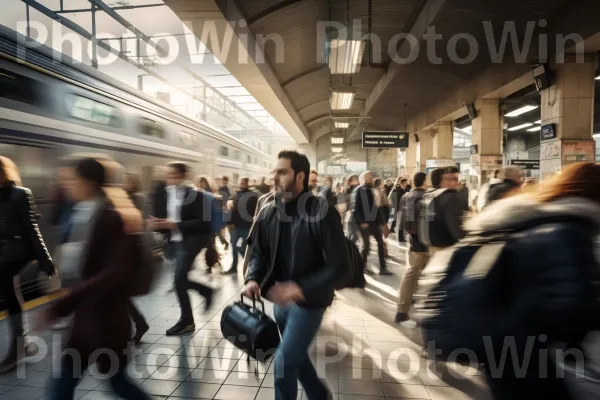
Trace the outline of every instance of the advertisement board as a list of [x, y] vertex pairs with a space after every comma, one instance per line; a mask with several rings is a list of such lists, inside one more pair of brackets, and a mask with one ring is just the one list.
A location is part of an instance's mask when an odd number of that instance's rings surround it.
[[563, 140], [562, 145], [561, 158], [563, 167], [567, 165], [579, 162], [595, 162], [595, 140]]

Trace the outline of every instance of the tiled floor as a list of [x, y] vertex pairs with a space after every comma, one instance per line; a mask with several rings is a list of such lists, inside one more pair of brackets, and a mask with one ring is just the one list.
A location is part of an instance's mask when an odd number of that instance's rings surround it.
[[[395, 312], [396, 291], [404, 269], [404, 250], [391, 238], [388, 246], [393, 258], [389, 265], [395, 275], [388, 277], [368, 275], [368, 288], [364, 291], [339, 291], [333, 306], [326, 312], [322, 327], [310, 352], [319, 372], [339, 400], [428, 399], [471, 399], [484, 400], [490, 398], [481, 374], [474, 368], [426, 361], [420, 358], [419, 331], [412, 326], [395, 326], [392, 322]], [[179, 311], [174, 293], [170, 292], [170, 269], [167, 265], [161, 284], [153, 294], [135, 301], [151, 326], [129, 367], [129, 375], [156, 399], [186, 399], [263, 400], [274, 399], [273, 364], [259, 365], [258, 377], [254, 373], [254, 363], [248, 365], [245, 356], [221, 337], [219, 322], [223, 307], [238, 299], [243, 280], [239, 278], [204, 275], [201, 266], [194, 273], [194, 278], [206, 282], [217, 290], [212, 309], [203, 314], [202, 297], [192, 294], [196, 317], [196, 332], [182, 337], [165, 337], [164, 332], [179, 318]], [[0, 400], [31, 400], [44, 398], [53, 373], [53, 355], [60, 356], [61, 334], [56, 332], [48, 332], [38, 336], [37, 340], [42, 344], [40, 354], [18, 371], [0, 376]], [[117, 399], [110, 391], [110, 385], [90, 370], [79, 384], [76, 399]], [[6, 320], [0, 323], [0, 354], [6, 352]], [[298, 399], [306, 398], [299, 385]], [[28, 312], [28, 319], [35, 318], [36, 311]], [[229, 255], [223, 264], [228, 266]], [[376, 261], [376, 255], [372, 253], [371, 259]]]

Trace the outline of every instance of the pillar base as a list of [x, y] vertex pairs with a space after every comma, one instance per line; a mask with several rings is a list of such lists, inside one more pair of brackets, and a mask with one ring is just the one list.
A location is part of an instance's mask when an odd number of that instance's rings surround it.
[[563, 168], [571, 164], [579, 162], [596, 162], [595, 143], [594, 139], [574, 140], [566, 140], [557, 139], [548, 141], [542, 141], [540, 147], [540, 176], [541, 180], [549, 179]]

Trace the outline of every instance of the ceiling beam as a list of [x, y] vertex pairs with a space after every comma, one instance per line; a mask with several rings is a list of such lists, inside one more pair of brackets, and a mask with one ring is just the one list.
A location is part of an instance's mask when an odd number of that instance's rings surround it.
[[292, 77], [281, 83], [281, 86], [284, 87], [297, 80], [311, 74], [322, 70], [329, 67], [327, 66], [329, 65], [320, 65], [316, 67], [303, 72]]
[[[428, 28], [433, 22], [447, 1], [448, 0], [424, 0], [409, 21], [405, 29], [406, 32], [418, 38], [422, 38]], [[381, 77], [368, 97], [365, 106], [363, 115], [368, 115], [373, 107], [381, 98], [383, 94], [388, 88], [390, 84], [403, 67], [401, 64], [390, 61], [384, 73]], [[411, 45], [407, 40], [403, 40], [399, 45], [396, 52], [400, 56], [405, 56], [411, 53]]]
[[[294, 4], [301, 2], [303, 0], [284, 0], [260, 11], [256, 14], [246, 19], [249, 26], [257, 22], [271, 14], [286, 8]], [[249, 1], [245, 0], [243, 1]]]

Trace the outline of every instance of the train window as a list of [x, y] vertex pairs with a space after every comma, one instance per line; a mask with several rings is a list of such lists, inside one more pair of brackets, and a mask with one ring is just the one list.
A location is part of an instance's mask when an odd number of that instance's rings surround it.
[[186, 146], [195, 146], [196, 143], [194, 135], [186, 132], [180, 132], [182, 143]]
[[241, 156], [240, 151], [235, 151], [234, 155], [234, 159], [236, 160], [240, 160], [241, 158]]
[[251, 163], [251, 156], [249, 155], [247, 155], [247, 163]]
[[143, 134], [152, 137], [160, 139], [164, 139], [166, 135], [164, 125], [157, 122], [148, 118], [142, 117], [140, 120], [139, 132]]
[[220, 146], [219, 151], [220, 156], [227, 157], [229, 156], [229, 148], [225, 146]]
[[103, 125], [116, 127], [120, 126], [120, 122], [119, 113], [117, 109], [106, 104], [98, 102], [89, 98], [76, 95], [72, 95], [67, 98], [67, 106], [71, 117], [78, 119]]
[[32, 105], [37, 103], [36, 88], [40, 83], [30, 78], [16, 74], [12, 72], [0, 69], [0, 97]]
[[254, 157], [254, 164], [257, 165], [258, 165], [258, 161], [257, 157]]

